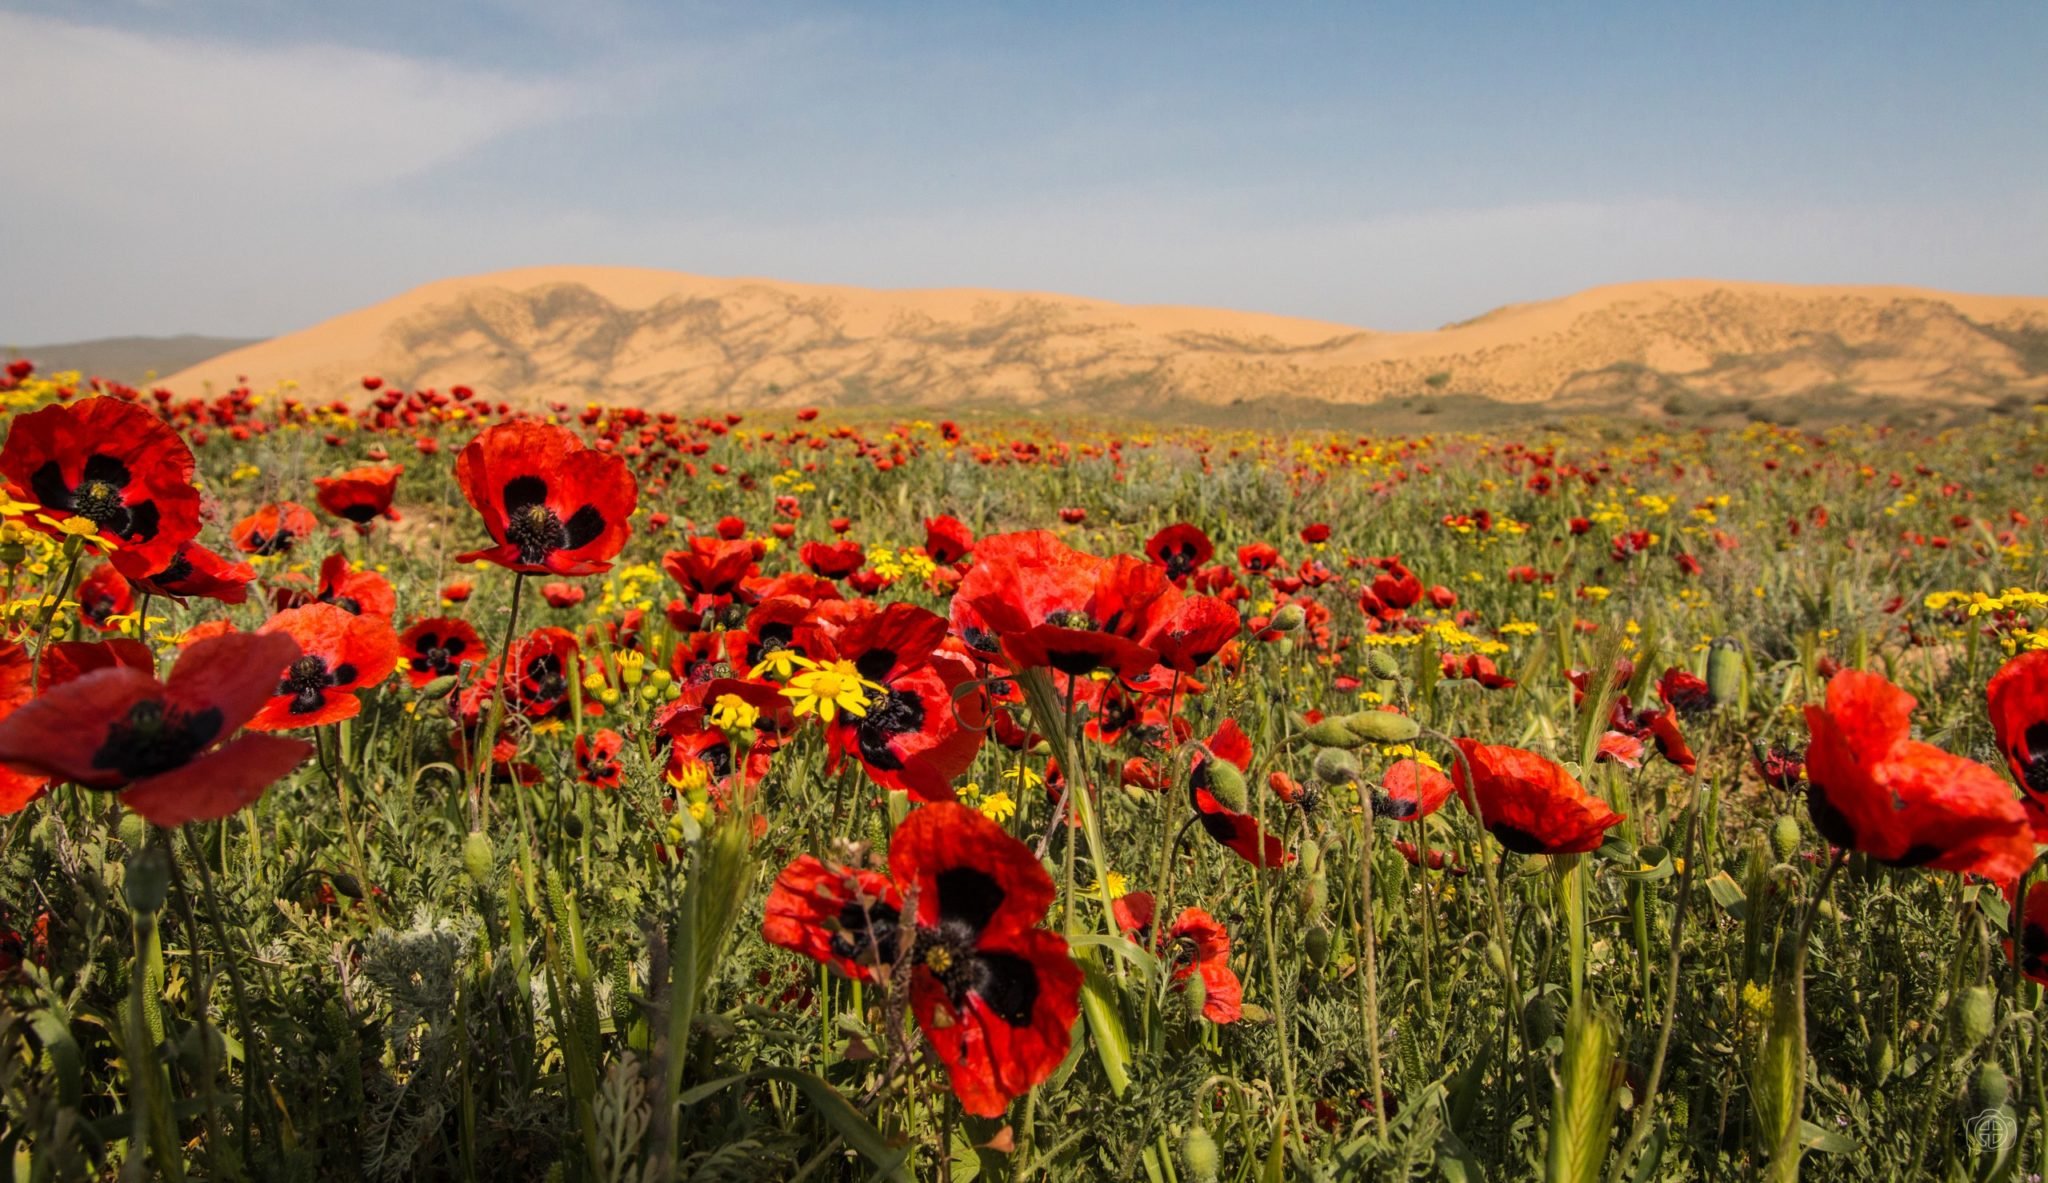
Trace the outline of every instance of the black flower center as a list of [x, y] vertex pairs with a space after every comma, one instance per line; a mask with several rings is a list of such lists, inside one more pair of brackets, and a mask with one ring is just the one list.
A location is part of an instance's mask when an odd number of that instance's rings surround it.
[[142, 700], [131, 706], [126, 715], [109, 727], [104, 742], [92, 758], [93, 767], [116, 772], [130, 781], [152, 776], [184, 766], [218, 737], [223, 725], [223, 715], [217, 707], [194, 712], [180, 711], [156, 700]]
[[2024, 735], [2024, 749], [2016, 752], [2021, 764], [2025, 788], [2031, 794], [2048, 796], [2048, 719], [2030, 724]]
[[342, 663], [330, 669], [325, 658], [315, 655], [304, 655], [293, 662], [280, 684], [276, 695], [290, 697], [289, 711], [293, 714], [309, 714], [321, 709], [325, 702], [327, 688], [353, 683], [357, 673], [350, 663]]
[[31, 490], [44, 505], [86, 518], [106, 532], [124, 539], [151, 539], [158, 533], [159, 515], [153, 501], [140, 501], [131, 505], [124, 502], [124, 493], [132, 474], [118, 459], [97, 453], [85, 462], [77, 488], [66, 485], [60, 464], [55, 459], [45, 463], [30, 477]]
[[527, 664], [525, 670], [531, 697], [550, 700], [560, 698], [567, 693], [568, 685], [563, 673], [563, 662], [557, 654], [549, 653], [536, 658]]
[[457, 635], [443, 639], [436, 634], [428, 633], [420, 636], [415, 643], [416, 654], [410, 659], [411, 669], [420, 672], [431, 672], [441, 675], [455, 674], [458, 669], [457, 657], [466, 649], [466, 641]]
[[903, 760], [889, 745], [897, 736], [922, 730], [927, 719], [922, 701], [915, 695], [902, 690], [890, 690], [880, 702], [870, 706], [868, 715], [856, 721], [857, 740], [863, 760], [872, 767], [893, 771], [903, 767]]
[[603, 533], [605, 525], [603, 515], [595, 506], [585, 505], [575, 511], [565, 523], [546, 502], [549, 487], [542, 478], [524, 475], [506, 483], [502, 494], [507, 515], [506, 541], [519, 548], [521, 563], [541, 565], [554, 551], [577, 549], [590, 543]]

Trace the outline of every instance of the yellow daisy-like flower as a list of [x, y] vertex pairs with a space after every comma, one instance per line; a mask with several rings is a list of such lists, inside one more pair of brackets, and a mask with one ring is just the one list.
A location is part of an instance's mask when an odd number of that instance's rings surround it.
[[703, 790], [709, 783], [711, 772], [709, 765], [701, 760], [693, 758], [682, 762], [677, 768], [666, 773], [665, 778], [670, 787], [686, 794]]
[[800, 718], [815, 713], [824, 723], [831, 724], [841, 711], [856, 717], [865, 717], [871, 695], [885, 693], [884, 687], [861, 676], [853, 662], [842, 659], [825, 663], [805, 663], [811, 667], [793, 675], [780, 693], [794, 701], [794, 715]]
[[20, 517], [36, 511], [40, 508], [37, 504], [17, 501], [6, 495], [4, 491], [0, 491], [0, 517]]
[[1100, 894], [1106, 901], [1120, 898], [1128, 893], [1128, 883], [1126, 878], [1121, 872], [1110, 871], [1100, 883], [1091, 885], [1085, 890], [1090, 894]]
[[784, 647], [765, 652], [748, 674], [750, 678], [759, 679], [770, 677], [787, 680], [797, 668], [813, 668], [813, 663], [793, 650]]
[[1015, 803], [1007, 792], [999, 790], [979, 801], [978, 808], [983, 816], [994, 822], [1001, 823], [1014, 816], [1016, 809]]
[[67, 537], [76, 537], [104, 548], [109, 545], [108, 541], [101, 537], [99, 525], [91, 519], [79, 516], [67, 516], [60, 519], [48, 514], [39, 515], [44, 523], [53, 527]]
[[730, 732], [752, 729], [758, 720], [760, 712], [754, 705], [738, 695], [729, 693], [720, 696], [716, 699], [710, 712], [710, 720], [722, 730]]

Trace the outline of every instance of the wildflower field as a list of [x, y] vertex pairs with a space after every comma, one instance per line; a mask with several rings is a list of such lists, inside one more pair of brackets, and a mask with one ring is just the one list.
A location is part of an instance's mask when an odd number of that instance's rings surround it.
[[140, 392], [14, 364], [1, 381], [0, 1094], [14, 1179], [404, 1180], [1033, 1179], [2028, 1179], [2048, 1168], [2048, 1037], [2036, 1010], [2048, 975], [2048, 907], [2035, 838], [2048, 838], [2048, 433], [2038, 412], [1935, 435], [1869, 426], [1669, 432], [1597, 422], [1485, 435], [1265, 434], [782, 411], [710, 416], [599, 406], [506, 408], [464, 390]]

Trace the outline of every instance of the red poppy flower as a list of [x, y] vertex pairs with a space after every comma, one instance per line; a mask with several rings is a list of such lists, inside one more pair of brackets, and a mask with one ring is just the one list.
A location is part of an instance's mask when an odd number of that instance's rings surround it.
[[[534, 720], [569, 716], [571, 679], [582, 679], [581, 649], [574, 635], [562, 628], [549, 626], [537, 629], [514, 641], [508, 662], [510, 682], [506, 689], [506, 702]], [[585, 703], [587, 712], [598, 703]]]
[[231, 528], [231, 538], [237, 550], [246, 554], [278, 554], [290, 551], [298, 540], [311, 536], [319, 529], [318, 522], [309, 510], [293, 501], [266, 505], [238, 522]]
[[607, 789], [616, 788], [620, 782], [622, 769], [618, 758], [624, 744], [624, 738], [619, 732], [609, 729], [602, 729], [590, 736], [578, 735], [574, 740], [573, 751], [579, 782], [593, 787]]
[[2022, 913], [2020, 946], [2015, 950], [2012, 940], [2001, 941], [2007, 955], [2025, 976], [2039, 984], [2048, 985], [2048, 884], [2038, 883], [2029, 885]]
[[447, 585], [441, 590], [440, 596], [446, 603], [455, 604], [467, 602], [473, 594], [473, 584], [466, 582], [455, 582]]
[[[0, 723], [36, 696], [34, 665], [25, 646], [15, 643], [0, 643]], [[40, 797], [50, 778], [47, 774], [0, 766], [0, 815], [13, 815]]]
[[375, 686], [391, 673], [398, 658], [398, 642], [386, 617], [354, 615], [336, 605], [315, 603], [277, 613], [258, 632], [291, 636], [297, 643], [299, 655], [280, 669], [271, 671], [273, 694], [247, 725], [254, 731], [271, 731], [316, 726], [351, 718], [360, 713], [361, 703], [355, 692]]
[[[1104, 667], [1127, 679], [1142, 676], [1157, 663], [1157, 653], [1140, 642], [1155, 625], [1171, 586], [1160, 567], [1123, 556], [1106, 560], [1071, 549], [1049, 532], [1032, 531], [983, 538], [978, 545], [976, 562], [954, 596], [954, 623], [971, 646], [980, 649], [987, 638], [999, 641], [1003, 653], [1017, 668], [1048, 667], [1070, 676], [1083, 676]], [[975, 617], [994, 637], [976, 637]]]
[[378, 516], [396, 522], [400, 517], [392, 507], [397, 481], [405, 468], [401, 465], [386, 469], [372, 466], [355, 468], [333, 477], [315, 478], [317, 504], [331, 514], [351, 522], [364, 531]]
[[1374, 815], [1400, 821], [1419, 821], [1440, 809], [1453, 789], [1452, 781], [1442, 772], [1410, 758], [1404, 758], [1389, 766], [1382, 776], [1380, 793], [1374, 795]]
[[389, 581], [373, 570], [356, 570], [344, 554], [336, 553], [324, 560], [319, 573], [319, 584], [314, 598], [316, 602], [335, 605], [352, 614], [382, 617], [388, 620], [396, 612], [396, 595]]
[[58, 529], [41, 518], [85, 517], [121, 549], [134, 550], [145, 564], [167, 563], [179, 545], [197, 536], [201, 500], [191, 481], [195, 465], [190, 449], [164, 421], [142, 407], [118, 398], [95, 397], [68, 404], [53, 404], [14, 419], [0, 448], [0, 474], [12, 499], [41, 506], [46, 514], [28, 514], [24, 519], [30, 526], [54, 536]]
[[1502, 689], [1515, 687], [1516, 680], [1501, 674], [1492, 659], [1481, 654], [1468, 654], [1461, 656], [1443, 652], [1439, 657], [1442, 677], [1449, 680], [1469, 680], [1477, 683], [1484, 689]]
[[399, 647], [405, 675], [413, 687], [422, 687], [440, 677], [459, 675], [466, 664], [472, 669], [482, 669], [488, 664], [486, 651], [479, 635], [470, 623], [457, 618], [440, 617], [420, 619], [411, 624], [399, 638]]
[[865, 551], [858, 542], [849, 541], [827, 544], [813, 541], [805, 543], [799, 550], [800, 561], [815, 574], [827, 579], [842, 579], [860, 569], [865, 562]]
[[249, 586], [256, 577], [255, 569], [247, 563], [232, 562], [192, 540], [181, 544], [163, 561], [152, 560], [142, 552], [124, 549], [113, 552], [110, 561], [135, 587], [152, 594], [183, 601], [189, 597], [212, 598], [228, 605], [246, 602]]
[[630, 534], [629, 518], [637, 501], [637, 482], [623, 458], [585, 446], [573, 432], [557, 425], [524, 420], [494, 425], [469, 442], [457, 459], [456, 479], [496, 545], [456, 557], [458, 562], [485, 560], [524, 574], [587, 575], [608, 571]]
[[1862, 852], [1896, 867], [1924, 866], [1978, 875], [2000, 885], [2011, 885], [2033, 860], [2034, 847], [2026, 814], [2001, 777], [1983, 765], [1908, 737], [1915, 698], [1877, 674], [1845, 669], [1830, 678], [1825, 705], [1805, 709], [1811, 738], [1807, 754], [1808, 805], [1817, 829], [1832, 845]]
[[107, 631], [116, 627], [111, 621], [112, 617], [130, 614], [135, 610], [134, 598], [128, 581], [110, 563], [96, 566], [78, 586], [74, 594], [82, 621], [95, 630]]
[[1492, 746], [1461, 738], [1455, 742], [1463, 757], [1453, 768], [1453, 780], [1463, 799], [1478, 812], [1485, 826], [1505, 848], [1523, 854], [1588, 852], [1600, 847], [1607, 829], [1625, 819], [1603, 801], [1587, 793], [1562, 766], [1536, 753], [1508, 746]]
[[[41, 687], [46, 690], [100, 669], [122, 666], [153, 674], [155, 669], [155, 656], [146, 644], [131, 638], [120, 637], [91, 642], [57, 642], [46, 647], [39, 658], [41, 669]], [[0, 686], [6, 683], [5, 675], [0, 675]], [[6, 658], [0, 657], [0, 666], [5, 666]], [[0, 692], [0, 701], [4, 701], [5, 694]]]
[[584, 603], [587, 594], [581, 586], [560, 581], [552, 581], [542, 586], [541, 591], [544, 599], [552, 608], [565, 609]]
[[1227, 930], [1205, 910], [1192, 907], [1182, 911], [1167, 934], [1179, 952], [1172, 978], [1182, 982], [1198, 973], [1204, 988], [1202, 1014], [1210, 1023], [1225, 1024], [1236, 1022], [1242, 1015], [1242, 989], [1238, 977], [1229, 967], [1230, 940]]
[[1327, 523], [1313, 522], [1302, 528], [1300, 535], [1303, 542], [1310, 545], [1316, 545], [1327, 541], [1331, 534], [1331, 528]]
[[1146, 543], [1145, 552], [1151, 560], [1165, 568], [1170, 579], [1180, 585], [1196, 570], [1209, 562], [1214, 553], [1214, 546], [1206, 533], [1191, 524], [1177, 523], [1158, 531]]
[[1647, 728], [1650, 739], [1662, 757], [1688, 775], [1696, 771], [1697, 761], [1678, 728], [1676, 720], [1677, 707], [1659, 710], [1639, 719]]
[[910, 604], [892, 603], [878, 610], [864, 601], [848, 603], [822, 615], [826, 650], [832, 659], [851, 661], [861, 677], [884, 688], [865, 705], [864, 714], [840, 711], [826, 727], [830, 767], [835, 770], [845, 755], [851, 751], [877, 783], [907, 792], [920, 801], [949, 801], [955, 798], [951, 782], [971, 765], [983, 739], [974, 696], [956, 699], [956, 691], [974, 676], [965, 662], [939, 650], [948, 622], [932, 612]]
[[52, 689], [0, 719], [0, 761], [19, 771], [75, 782], [90, 789], [118, 790], [123, 804], [159, 826], [222, 818], [254, 802], [269, 785], [295, 768], [313, 749], [304, 741], [249, 734], [221, 744], [259, 709], [275, 684], [275, 669], [290, 662], [298, 649], [290, 636], [233, 634], [198, 642], [186, 649], [165, 682], [124, 664], [101, 668]]
[[1667, 669], [1657, 684], [1658, 697], [1682, 716], [1690, 717], [1702, 714], [1712, 709], [1715, 703], [1710, 689], [1705, 679], [1675, 666]]
[[1646, 747], [1641, 739], [1621, 731], [1609, 730], [1604, 733], [1597, 746], [1596, 761], [1611, 761], [1631, 770], [1640, 768]]
[[1270, 867], [1291, 863], [1296, 857], [1287, 851], [1279, 838], [1264, 833], [1255, 817], [1229, 809], [1213, 794], [1210, 764], [1216, 760], [1226, 761], [1242, 771], [1249, 768], [1252, 751], [1250, 742], [1233, 719], [1226, 719], [1193, 758], [1190, 774], [1190, 795], [1200, 823], [1209, 836], [1255, 866]]
[[1997, 745], [2005, 757], [2012, 776], [2023, 791], [2023, 801], [2038, 840], [2048, 840], [2048, 651], [2025, 652], [2004, 665], [1993, 677], [1987, 687], [1987, 703]]
[[743, 581], [756, 571], [761, 549], [755, 542], [697, 537], [689, 538], [685, 549], [668, 551], [661, 558], [662, 569], [690, 595], [728, 599], [737, 594]]
[[972, 552], [974, 545], [973, 535], [967, 526], [949, 514], [925, 520], [926, 535], [925, 552], [934, 562], [943, 566], [956, 563]]
[[1212, 659], [1241, 631], [1242, 622], [1236, 609], [1221, 600], [1207, 596], [1177, 596], [1177, 601], [1169, 611], [1160, 616], [1144, 638], [1144, 644], [1156, 653], [1159, 664], [1182, 674], [1193, 674]]
[[1259, 542], [1242, 546], [1238, 549], [1237, 556], [1240, 569], [1249, 574], [1257, 575], [1270, 571], [1279, 565], [1280, 557], [1276, 548], [1269, 543]]
[[[1082, 975], [1062, 937], [1037, 926], [1056, 893], [1050, 877], [1025, 845], [969, 807], [939, 802], [915, 809], [891, 839], [888, 879], [800, 858], [782, 873], [771, 893], [763, 933], [769, 940], [873, 980], [881, 967], [908, 964], [912, 1010], [968, 1114], [1000, 1117], [1010, 1100], [1049, 1078], [1066, 1056], [1078, 1011]], [[903, 916], [904, 897], [914, 894], [916, 913]]]

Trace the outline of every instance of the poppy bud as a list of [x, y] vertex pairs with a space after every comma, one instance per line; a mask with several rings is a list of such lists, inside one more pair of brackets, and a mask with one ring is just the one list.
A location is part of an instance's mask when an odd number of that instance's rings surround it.
[[1870, 1074], [1872, 1087], [1880, 1086], [1888, 1080], [1895, 1067], [1895, 1051], [1891, 1040], [1887, 1037], [1880, 1036], [1870, 1055]]
[[1744, 676], [1743, 656], [1737, 642], [1732, 638], [1721, 638], [1713, 643], [1709, 649], [1706, 678], [1710, 696], [1714, 705], [1719, 706], [1738, 703], [1741, 699]]
[[118, 824], [117, 835], [120, 841], [131, 850], [140, 850], [146, 840], [147, 834], [147, 823], [140, 815], [132, 812], [124, 812]]
[[1319, 844], [1312, 838], [1303, 838], [1297, 852], [1300, 867], [1303, 872], [1310, 875], [1317, 874], [1321, 866], [1322, 853]]
[[1287, 603], [1274, 612], [1268, 625], [1269, 630], [1280, 633], [1291, 633], [1302, 627], [1306, 618], [1305, 612], [1298, 603]]
[[4, 544], [0, 544], [0, 563], [10, 568], [17, 567], [26, 560], [26, 547], [17, 541]]
[[1489, 939], [1485, 948], [1485, 955], [1488, 965], [1504, 982], [1508, 976], [1508, 963], [1504, 950], [1496, 941]]
[[[1211, 1183], [1216, 1179], [1219, 1161], [1217, 1146], [1208, 1131], [1199, 1125], [1191, 1125], [1184, 1135], [1181, 1146], [1181, 1156], [1189, 1177], [1199, 1183]], [[1192, 980], [1199, 981], [1199, 976]]]
[[1994, 1023], [1994, 993], [1988, 986], [1977, 985], [1966, 988], [1958, 1000], [1957, 1011], [1965, 1047], [1974, 1047], [1990, 1036]]
[[417, 695], [423, 699], [438, 699], [444, 697], [455, 687], [457, 680], [456, 675], [444, 675], [433, 679], [418, 688]]
[[1340, 748], [1326, 748], [1318, 752], [1312, 767], [1313, 775], [1323, 783], [1334, 786], [1348, 784], [1358, 779], [1361, 770], [1357, 758], [1350, 752]]
[[140, 914], [158, 912], [164, 905], [168, 887], [170, 868], [164, 849], [157, 845], [149, 845], [141, 848], [127, 863], [124, 884], [124, 896], [132, 912]]
[[567, 812], [563, 818], [563, 826], [566, 836], [573, 840], [580, 840], [584, 832], [584, 823], [580, 814], [573, 812]]
[[1299, 914], [1304, 921], [1312, 921], [1320, 918], [1328, 903], [1328, 888], [1326, 876], [1316, 874], [1305, 881], [1297, 901]]
[[2009, 1081], [1997, 1063], [1988, 1061], [1979, 1068], [1973, 1083], [1973, 1095], [1979, 1111], [1996, 1109], [2005, 1105], [2010, 1095]]
[[1309, 929], [1305, 937], [1304, 944], [1305, 953], [1311, 966], [1319, 969], [1327, 964], [1331, 946], [1331, 936], [1329, 930], [1318, 923]]
[[1273, 643], [1276, 651], [1283, 658], [1291, 655], [1294, 648], [1294, 643], [1291, 638], [1283, 636]]
[[347, 872], [329, 872], [328, 879], [335, 891], [351, 899], [362, 899], [364, 893], [360, 881]]
[[1328, 748], [1342, 748], [1354, 746], [1358, 741], [1340, 719], [1327, 718], [1312, 725], [1301, 733], [1301, 737], [1316, 746]]
[[1772, 848], [1780, 861], [1791, 862], [1800, 847], [1801, 833], [1797, 820], [1790, 816], [1781, 816], [1776, 819], [1771, 834]]
[[1525, 1029], [1532, 1044], [1540, 1046], [1557, 1031], [1559, 1015], [1556, 998], [1547, 990], [1534, 996], [1524, 1008], [1523, 1017]]
[[1375, 648], [1369, 654], [1367, 664], [1369, 671], [1377, 678], [1384, 681], [1398, 680], [1401, 675], [1400, 667], [1393, 657], [1383, 649]]
[[494, 852], [489, 838], [482, 831], [471, 831], [465, 838], [462, 854], [465, 870], [473, 882], [480, 887], [488, 885], [494, 862]]
[[1405, 742], [1418, 736], [1420, 732], [1419, 724], [1410, 716], [1391, 711], [1372, 710], [1359, 712], [1343, 717], [1341, 725], [1360, 739], [1377, 743], [1392, 743]]
[[1185, 995], [1191, 1015], [1200, 1016], [1206, 1004], [1206, 983], [1202, 974], [1196, 973], [1185, 980]]
[[1205, 762], [1203, 767], [1208, 779], [1208, 787], [1218, 801], [1234, 812], [1243, 813], [1248, 805], [1247, 787], [1243, 774], [1235, 765], [1225, 760], [1217, 759]]

